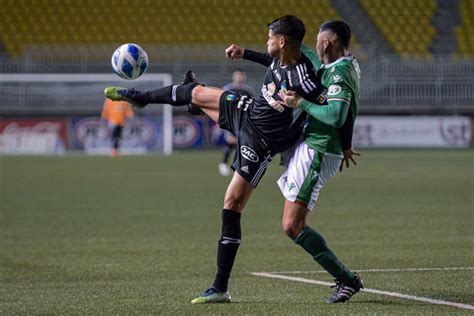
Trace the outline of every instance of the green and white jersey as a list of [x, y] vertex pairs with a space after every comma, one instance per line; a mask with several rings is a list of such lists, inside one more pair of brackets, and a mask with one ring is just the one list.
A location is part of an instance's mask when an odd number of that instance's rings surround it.
[[306, 133], [305, 142], [312, 148], [320, 152], [325, 152], [337, 154], [342, 153], [339, 129], [344, 123], [348, 114], [351, 113], [352, 119], [356, 118], [358, 110], [360, 93], [359, 87], [360, 83], [360, 70], [356, 59], [352, 56], [346, 56], [342, 57], [330, 64], [324, 65], [319, 61], [315, 52], [303, 46], [301, 51], [310, 59], [321, 78], [321, 83], [327, 90], [327, 105], [318, 105], [305, 100], [301, 101], [301, 108], [310, 114], [309, 122], [306, 128]]
[[354, 119], [357, 115], [360, 95], [360, 69], [357, 61], [354, 56], [350, 55], [350, 56], [343, 57], [330, 64], [321, 66], [325, 69], [320, 82], [328, 89], [327, 94], [327, 100], [328, 104], [333, 101], [343, 101], [349, 103], [354, 113]]

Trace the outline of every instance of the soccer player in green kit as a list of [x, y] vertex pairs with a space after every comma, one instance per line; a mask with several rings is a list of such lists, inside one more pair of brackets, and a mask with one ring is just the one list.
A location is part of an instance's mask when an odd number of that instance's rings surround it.
[[[352, 155], [359, 155], [351, 146], [353, 124], [357, 114], [359, 99], [359, 82], [360, 72], [357, 60], [348, 52], [351, 35], [350, 27], [344, 21], [329, 21], [321, 25], [317, 40], [316, 49], [317, 53], [310, 49], [302, 46], [302, 53], [310, 59], [323, 85], [327, 90], [327, 105], [321, 106], [310, 102], [302, 98], [294, 91], [280, 91], [279, 96], [289, 107], [299, 107], [310, 115], [304, 142], [298, 145], [286, 171], [279, 179], [278, 184], [285, 198], [285, 203], [282, 221], [283, 230], [297, 244], [301, 246], [327, 271], [336, 279], [336, 292], [328, 299], [328, 303], [337, 303], [347, 301], [364, 286], [358, 276], [347, 269], [330, 249], [322, 235], [307, 225], [308, 216], [315, 205], [320, 191], [324, 184], [337, 173], [337, 169], [343, 167], [343, 161], [348, 168], [349, 161], [355, 162]], [[234, 58], [241, 58], [267, 65], [269, 56], [233, 45], [226, 50], [227, 55]]]
[[[327, 105], [319, 106], [300, 97], [296, 92], [290, 91], [280, 94], [285, 103], [291, 107], [299, 107], [309, 114], [309, 118], [304, 142], [299, 144], [289, 164], [288, 168], [277, 182], [286, 200], [283, 213], [282, 224], [285, 233], [308, 252], [319, 264], [336, 279], [336, 292], [328, 299], [328, 303], [337, 303], [347, 301], [364, 286], [358, 275], [348, 270], [330, 249], [322, 235], [308, 226], [307, 219], [317, 200], [320, 190], [329, 179], [336, 174], [343, 158], [341, 144], [341, 135], [339, 129], [346, 124], [353, 125], [358, 109], [360, 72], [357, 61], [348, 51], [351, 35], [350, 27], [344, 21], [328, 21], [321, 25], [316, 44], [317, 57], [311, 50], [303, 48], [303, 53], [310, 58], [315, 66], [321, 61], [318, 73], [321, 77], [321, 84], [327, 88]], [[351, 155], [356, 154], [351, 148], [345, 158], [352, 159]]]

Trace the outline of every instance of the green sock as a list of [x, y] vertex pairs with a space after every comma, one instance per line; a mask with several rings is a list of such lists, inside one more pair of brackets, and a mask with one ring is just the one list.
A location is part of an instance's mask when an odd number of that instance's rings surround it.
[[355, 276], [352, 272], [349, 271], [329, 248], [323, 236], [309, 227], [305, 227], [301, 233], [294, 239], [295, 243], [303, 247], [314, 259], [317, 262], [330, 274], [337, 279], [341, 279], [345, 282], [352, 282]]

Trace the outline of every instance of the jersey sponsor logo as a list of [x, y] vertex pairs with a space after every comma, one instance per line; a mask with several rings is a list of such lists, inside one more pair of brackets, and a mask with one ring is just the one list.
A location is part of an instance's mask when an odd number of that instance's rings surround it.
[[285, 106], [281, 105], [281, 104], [274, 100], [273, 101], [272, 103], [269, 103], [271, 107], [281, 113], [285, 110]]
[[275, 92], [276, 88], [275, 84], [273, 81], [271, 84], [270, 82], [267, 86], [267, 91], [270, 96], [273, 96]]
[[328, 89], [328, 91], [327, 95], [329, 95], [330, 96], [339, 94], [342, 90], [342, 88], [338, 85], [330, 85]]
[[242, 169], [241, 170], [246, 173], [249, 173], [249, 167], [248, 166], [244, 166], [240, 168]]
[[254, 162], [258, 162], [259, 160], [258, 156], [252, 148], [245, 146], [241, 146], [240, 151], [243, 157], [248, 160]]
[[[284, 110], [284, 106], [278, 104], [274, 98], [269, 94], [268, 89], [266, 85], [263, 85], [262, 88], [262, 94], [265, 99], [270, 106], [276, 110], [280, 112], [283, 112]], [[274, 83], [272, 83], [268, 85], [271, 88], [273, 84], [273, 89], [275, 89], [275, 87]]]
[[337, 74], [333, 76], [333, 81], [336, 83], [342, 79], [343, 78], [339, 75]]

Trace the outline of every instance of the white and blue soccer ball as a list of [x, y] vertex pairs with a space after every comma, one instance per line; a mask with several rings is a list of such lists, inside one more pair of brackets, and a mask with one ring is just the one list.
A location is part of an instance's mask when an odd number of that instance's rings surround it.
[[132, 80], [136, 79], [142, 75], [147, 70], [148, 66], [148, 58], [147, 54], [144, 49], [140, 46], [136, 44], [132, 43], [128, 43], [122, 45], [116, 49], [112, 56], [111, 62], [114, 72], [119, 76], [124, 79], [128, 80]]

